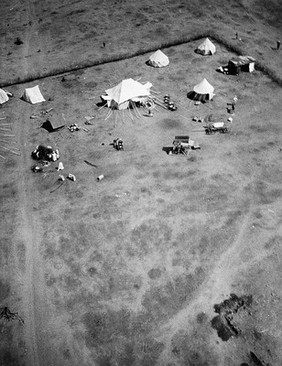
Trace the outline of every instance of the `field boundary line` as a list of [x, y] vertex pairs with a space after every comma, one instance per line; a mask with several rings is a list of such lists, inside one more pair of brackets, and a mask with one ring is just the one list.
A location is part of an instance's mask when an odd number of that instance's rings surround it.
[[[183, 36], [179, 38], [171, 40], [143, 48], [136, 51], [120, 53], [94, 60], [87, 60], [78, 64], [71, 64], [66, 67], [59, 67], [49, 71], [40, 71], [31, 75], [23, 77], [19, 77], [9, 80], [0, 83], [0, 87], [6, 87], [25, 83], [46, 78], [60, 76], [69, 73], [97, 66], [129, 59], [146, 54], [146, 53], [153, 52], [159, 49], [168, 48], [185, 44], [202, 39], [203, 38], [208, 37], [216, 41], [220, 44], [226, 47], [227, 50], [234, 52], [239, 55], [244, 55], [247, 53], [244, 48], [233, 44], [217, 33], [212, 30], [207, 30], [209, 31], [202, 32], [192, 36]], [[276, 72], [276, 71], [269, 67], [264, 63], [256, 60], [256, 69], [264, 73], [273, 81], [282, 87], [282, 79]]]

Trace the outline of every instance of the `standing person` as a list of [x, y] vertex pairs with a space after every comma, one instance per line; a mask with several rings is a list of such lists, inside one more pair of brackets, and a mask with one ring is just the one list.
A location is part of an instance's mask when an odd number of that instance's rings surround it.
[[280, 46], [280, 40], [277, 40], [277, 50], [279, 50]]
[[148, 116], [152, 117], [153, 115], [152, 111], [152, 107], [150, 107], [152, 106], [148, 107]]

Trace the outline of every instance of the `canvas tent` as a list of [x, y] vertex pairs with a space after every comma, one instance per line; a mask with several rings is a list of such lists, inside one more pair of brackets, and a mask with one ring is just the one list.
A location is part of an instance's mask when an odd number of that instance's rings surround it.
[[203, 43], [201, 43], [198, 47], [195, 52], [202, 55], [212, 55], [216, 52], [216, 48], [214, 44], [208, 39], [210, 38], [206, 38]]
[[4, 90], [0, 89], [0, 104], [2, 104], [8, 101], [9, 99], [8, 95], [7, 94]]
[[53, 118], [49, 118], [40, 126], [49, 132], [53, 132], [57, 131], [62, 128], [65, 127], [65, 123], [60, 121], [61, 120]]
[[147, 62], [147, 64], [148, 64], [154, 67], [164, 67], [168, 65], [169, 63], [169, 58], [160, 50], [158, 50], [152, 54]]
[[150, 89], [152, 86], [152, 84], [148, 82], [144, 85], [130, 78], [122, 81], [116, 86], [112, 88], [105, 91], [107, 95], [102, 95], [101, 98], [104, 101], [106, 101], [108, 107], [114, 109], [120, 109], [118, 110], [126, 109], [130, 107], [132, 102], [136, 103], [146, 99], [150, 96]]
[[195, 86], [194, 85], [193, 91], [189, 92], [188, 95], [189, 98], [198, 101], [205, 102], [206, 100], [210, 100], [213, 98], [214, 94], [214, 87], [204, 78], [200, 83]]
[[255, 59], [249, 56], [239, 56], [235, 58], [233, 58], [231, 59], [228, 64], [228, 73], [231, 74], [239, 74], [240, 71], [252, 72], [254, 71]]
[[38, 84], [37, 86], [30, 88], [26, 88], [22, 97], [22, 99], [32, 104], [40, 103], [45, 101], [45, 100], [41, 93], [39, 89], [39, 88]]

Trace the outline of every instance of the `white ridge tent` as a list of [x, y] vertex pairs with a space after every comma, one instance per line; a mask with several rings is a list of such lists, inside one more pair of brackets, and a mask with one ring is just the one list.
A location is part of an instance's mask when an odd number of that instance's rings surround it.
[[2, 104], [8, 101], [9, 99], [8, 95], [7, 94], [4, 90], [0, 89], [0, 104]]
[[214, 87], [204, 78], [200, 83], [193, 87], [193, 97], [192, 99], [201, 101], [203, 102], [207, 100], [211, 100], [215, 94], [214, 93]]
[[169, 58], [160, 50], [158, 50], [152, 54], [147, 62], [150, 65], [154, 67], [164, 67], [168, 65], [169, 65]]
[[45, 101], [45, 100], [41, 93], [39, 89], [39, 88], [38, 84], [37, 86], [30, 88], [26, 88], [22, 97], [22, 99], [32, 104], [40, 103]]
[[196, 53], [198, 53], [202, 55], [212, 55], [216, 52], [216, 48], [214, 44], [208, 39], [210, 38], [206, 38], [203, 43], [200, 44], [196, 50]]
[[150, 89], [152, 86], [152, 84], [148, 82], [144, 85], [136, 81], [131, 78], [122, 81], [116, 86], [112, 88], [105, 91], [107, 95], [102, 95], [101, 98], [102, 100], [107, 101], [107, 107], [114, 109], [118, 109], [120, 110], [129, 108], [131, 102], [139, 102], [149, 97], [150, 95]]

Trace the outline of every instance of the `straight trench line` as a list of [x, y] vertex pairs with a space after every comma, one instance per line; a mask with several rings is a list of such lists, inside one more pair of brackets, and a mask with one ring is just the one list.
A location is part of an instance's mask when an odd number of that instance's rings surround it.
[[[150, 52], [154, 52], [159, 49], [172, 47], [190, 43], [207, 37], [214, 40], [221, 45], [235, 53], [241, 56], [242, 52], [237, 46], [230, 43], [220, 35], [211, 31], [207, 31], [207, 32], [193, 36], [189, 38], [188, 36], [181, 39], [172, 40], [166, 43], [162, 43], [158, 45], [154, 45], [145, 49], [140, 49], [134, 52], [127, 54], [120, 54], [112, 56], [108, 58], [95, 60], [85, 63], [82, 62], [76, 65], [71, 65], [65, 69], [57, 69], [32, 76], [28, 76], [22, 79], [13, 80], [9, 82], [7, 81], [0, 83], [0, 87], [5, 87], [22, 84], [33, 81], [52, 77], [54, 78], [59, 77], [65, 74], [69, 74], [72, 72], [106, 64], [118, 62], [124, 60], [128, 60], [140, 56], [142, 56]], [[281, 85], [282, 83], [282, 78], [272, 75], [275, 70], [269, 69], [262, 63], [257, 63], [256, 68], [268, 76], [273, 81]]]

